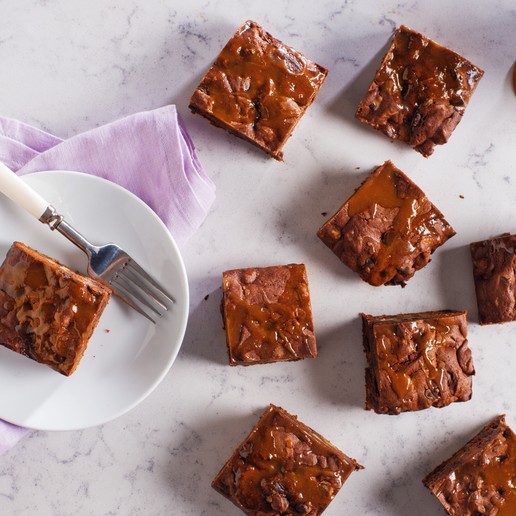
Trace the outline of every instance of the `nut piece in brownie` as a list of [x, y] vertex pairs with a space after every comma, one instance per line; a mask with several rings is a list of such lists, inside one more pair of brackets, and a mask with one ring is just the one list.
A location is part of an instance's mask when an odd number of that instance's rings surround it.
[[104, 285], [90, 278], [77, 273], [65, 266], [19, 242], [14, 242], [0, 268], [0, 344], [14, 351], [46, 365], [67, 376], [73, 373], [81, 360], [89, 340], [110, 297], [110, 292]]
[[511, 235], [507, 233], [495, 238], [470, 244], [473, 266], [473, 271], [480, 324], [502, 323], [516, 320], [516, 235]]
[[258, 516], [275, 515], [320, 515], [329, 505], [351, 473], [364, 468], [353, 459], [344, 454], [318, 433], [302, 423], [282, 408], [270, 405], [243, 443], [239, 445], [213, 481], [212, 487], [230, 500], [246, 514]]
[[443, 311], [403, 314], [392, 316], [374, 316], [362, 314], [363, 328], [363, 342], [368, 364], [366, 371], [366, 409], [379, 413], [398, 414], [404, 411], [415, 411], [432, 407], [443, 407], [455, 401], [468, 401], [472, 394], [472, 376], [475, 372], [467, 338], [467, 312], [447, 311]]
[[358, 107], [356, 116], [359, 120], [384, 133], [391, 139], [404, 141], [427, 158], [433, 153], [435, 145], [445, 144], [461, 119], [471, 96], [484, 72], [463, 57], [448, 49], [437, 44], [417, 32], [401, 26], [395, 33], [392, 43], [374, 78], [368, 91]]
[[470, 441], [449, 459], [440, 465], [423, 480], [424, 485], [437, 497], [448, 513], [453, 516], [479, 515], [502, 516], [514, 516], [516, 512], [516, 435], [505, 422], [505, 418], [502, 414], [488, 424]]
[[430, 261], [430, 255], [449, 238], [456, 233], [437, 208], [430, 202], [421, 189], [388, 160], [373, 172], [337, 212], [334, 216], [323, 225], [318, 232], [319, 238], [338, 256], [340, 260], [360, 275], [363, 280], [375, 286], [386, 284], [404, 286], [405, 282]]
[[327, 74], [327, 70], [273, 37], [254, 21], [247, 21], [230, 39], [191, 97], [189, 105], [191, 110], [204, 116], [213, 124], [256, 145], [274, 158], [281, 161], [283, 155], [282, 148], [307, 108], [313, 101]]
[[230, 365], [245, 365], [298, 360], [308, 357], [317, 357], [317, 350], [312, 317], [306, 267], [302, 264], [289, 264], [291, 265], [231, 270], [223, 273], [223, 290], [222, 311], [226, 334]]

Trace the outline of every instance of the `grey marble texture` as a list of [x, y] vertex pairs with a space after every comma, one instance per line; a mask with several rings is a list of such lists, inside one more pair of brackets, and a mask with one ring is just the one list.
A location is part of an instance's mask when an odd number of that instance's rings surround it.
[[[212, 479], [270, 401], [294, 413], [367, 467], [351, 476], [325, 515], [431, 516], [445, 513], [421, 483], [422, 477], [464, 443], [492, 417], [506, 411], [509, 424], [516, 428], [516, 323], [479, 328], [467, 244], [506, 231], [516, 232], [516, 169], [514, 163], [516, 128], [516, 98], [509, 79], [516, 56], [516, 4], [511, 0], [366, 1], [266, 1], [250, 3], [234, 1], [0, 0], [0, 113], [67, 137], [137, 111], [176, 103], [197, 146], [200, 159], [217, 186], [217, 199], [202, 229], [182, 248], [191, 286], [191, 320], [180, 355], [166, 378], [153, 394], [130, 413], [102, 427], [76, 432], [54, 433], [34, 432], [0, 460], [0, 515], [237, 515], [242, 513], [209, 487]], [[277, 37], [331, 70], [324, 87], [285, 147], [285, 163], [279, 163], [187, 111], [190, 93], [231, 34], [245, 19], [255, 19]], [[363, 410], [365, 358], [361, 346], [359, 311], [378, 314], [443, 308], [470, 310], [470, 342], [477, 371], [472, 401], [398, 416], [382, 416]], [[347, 269], [314, 235], [327, 213], [332, 214], [369, 172], [389, 158], [423, 188], [458, 232], [432, 259], [405, 287], [370, 287]], [[427, 160], [408, 147], [391, 141], [354, 120], [354, 112], [388, 44], [393, 28], [403, 23], [465, 55], [486, 72], [450, 142]], [[320, 357], [295, 363], [229, 369], [219, 310], [222, 271], [230, 268], [300, 262], [307, 264]]]

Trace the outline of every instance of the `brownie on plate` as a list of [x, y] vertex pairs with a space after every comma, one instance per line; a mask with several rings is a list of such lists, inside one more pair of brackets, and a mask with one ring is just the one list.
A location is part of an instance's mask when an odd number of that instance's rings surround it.
[[502, 414], [488, 424], [471, 440], [451, 457], [440, 465], [423, 480], [424, 485], [438, 498], [448, 514], [454, 516], [479, 515], [502, 516], [514, 516], [516, 511], [516, 435], [505, 422], [505, 418]]
[[282, 148], [308, 107], [313, 101], [327, 74], [327, 70], [273, 37], [254, 21], [247, 21], [231, 38], [192, 95], [189, 105], [191, 110], [204, 116], [213, 124], [257, 146], [274, 158], [281, 161], [283, 155]]
[[319, 238], [338, 256], [340, 260], [360, 275], [363, 280], [375, 286], [384, 285], [402, 285], [430, 261], [430, 255], [456, 233], [438, 209], [428, 200], [423, 191], [388, 160], [370, 175], [355, 192], [318, 231]]
[[443, 407], [455, 401], [468, 401], [472, 394], [472, 376], [475, 372], [467, 338], [467, 311], [458, 312], [447, 310], [387, 316], [374, 316], [362, 314], [363, 328], [363, 342], [368, 364], [366, 371], [366, 409], [373, 410], [377, 413], [398, 414], [404, 411], [415, 411], [432, 407]]
[[75, 272], [67, 267], [19, 242], [14, 242], [0, 268], [0, 344], [14, 351], [46, 365], [67, 376], [73, 373], [81, 360], [90, 338], [110, 297], [110, 290], [101, 283], [91, 278]]
[[275, 515], [303, 515], [318, 516], [326, 509], [351, 473], [363, 467], [338, 449], [318, 433], [302, 423], [282, 408], [270, 405], [243, 443], [239, 445], [213, 481], [212, 487], [231, 501], [246, 514], [258, 516]]
[[401, 26], [395, 33], [392, 43], [376, 74], [368, 91], [358, 107], [356, 116], [359, 120], [384, 133], [391, 139], [404, 141], [427, 158], [432, 154], [435, 146], [446, 143], [462, 117], [472, 94], [484, 72], [465, 58], [450, 50], [439, 45], [417, 32]]
[[302, 263], [269, 267], [231, 270], [223, 273], [223, 289], [222, 312], [226, 334], [230, 365], [246, 365], [298, 360], [317, 356], [317, 350], [313, 324], [306, 268]]
[[470, 247], [473, 264], [473, 271], [480, 324], [502, 323], [516, 320], [516, 235], [511, 235], [507, 233], [492, 239], [471, 243]]

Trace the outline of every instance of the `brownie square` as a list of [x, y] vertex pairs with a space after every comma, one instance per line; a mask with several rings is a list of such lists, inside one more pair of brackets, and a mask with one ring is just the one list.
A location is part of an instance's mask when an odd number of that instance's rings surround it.
[[353, 459], [344, 454], [323, 437], [283, 409], [271, 404], [262, 416], [244, 442], [239, 445], [213, 481], [212, 487], [231, 501], [245, 513], [251, 515], [292, 515], [303, 514], [313, 516], [320, 515], [329, 505], [351, 473], [364, 468]]
[[189, 105], [191, 110], [204, 116], [213, 124], [257, 146], [274, 158], [281, 161], [283, 155], [282, 148], [308, 107], [313, 101], [327, 74], [327, 70], [273, 37], [254, 21], [247, 21], [232, 37], [221, 52], [192, 95]]
[[340, 260], [360, 275], [363, 280], [375, 286], [386, 284], [391, 285], [402, 285], [430, 261], [430, 255], [449, 238], [456, 233], [437, 208], [428, 200], [423, 191], [388, 160], [371, 174], [354, 193], [320, 229], [317, 234], [322, 241], [338, 256]]
[[506, 233], [496, 238], [472, 243], [470, 247], [473, 264], [473, 271], [480, 324], [489, 324], [516, 321], [516, 236]]
[[488, 424], [471, 440], [451, 457], [440, 465], [423, 480], [424, 485], [435, 495], [449, 514], [455, 516], [469, 515], [514, 516], [516, 512], [516, 435], [505, 422], [505, 415], [500, 415]]
[[472, 376], [475, 372], [467, 338], [467, 311], [458, 312], [447, 310], [441, 311], [393, 315], [374, 316], [362, 314], [363, 328], [363, 343], [367, 358], [368, 366], [366, 370], [366, 409], [379, 413], [398, 414], [404, 411], [415, 411], [425, 409], [432, 406], [441, 408], [455, 401], [468, 401], [472, 394]]
[[368, 91], [358, 107], [356, 116], [359, 120], [384, 133], [390, 138], [403, 141], [426, 157], [433, 153], [435, 145], [445, 144], [461, 119], [471, 96], [484, 72], [465, 58], [450, 50], [437, 44], [417, 32], [402, 26], [395, 33], [392, 43], [376, 74]]
[[46, 365], [67, 376], [71, 375], [77, 367], [85, 351], [88, 342], [110, 297], [110, 290], [98, 281], [77, 273], [65, 266], [19, 242], [14, 242], [0, 268], [0, 344], [14, 351]]
[[292, 264], [279, 266], [231, 270], [223, 273], [223, 289], [222, 312], [226, 334], [230, 365], [246, 365], [298, 360], [308, 357], [317, 357], [317, 350], [310, 303], [310, 297], [305, 265], [301, 264]]

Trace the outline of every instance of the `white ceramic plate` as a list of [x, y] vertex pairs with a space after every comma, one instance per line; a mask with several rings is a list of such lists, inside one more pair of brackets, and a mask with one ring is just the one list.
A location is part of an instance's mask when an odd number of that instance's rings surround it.
[[[155, 326], [116, 298], [112, 298], [102, 316], [79, 367], [71, 377], [65, 377], [49, 368], [0, 346], [0, 418], [25, 427], [44, 430], [73, 430], [98, 425], [118, 417], [137, 405], [159, 384], [173, 363], [183, 340], [188, 314], [188, 285], [184, 265], [176, 244], [165, 226], [152, 210], [133, 194], [106, 180], [77, 172], [53, 171], [28, 175], [22, 177], [62, 213], [68, 221], [94, 243], [117, 242], [174, 295], [176, 303]], [[3, 227], [0, 236], [0, 256], [2, 260], [13, 241], [19, 240], [77, 270], [85, 272], [87, 263], [85, 255], [62, 236], [37, 221], [0, 194], [0, 218]]]

